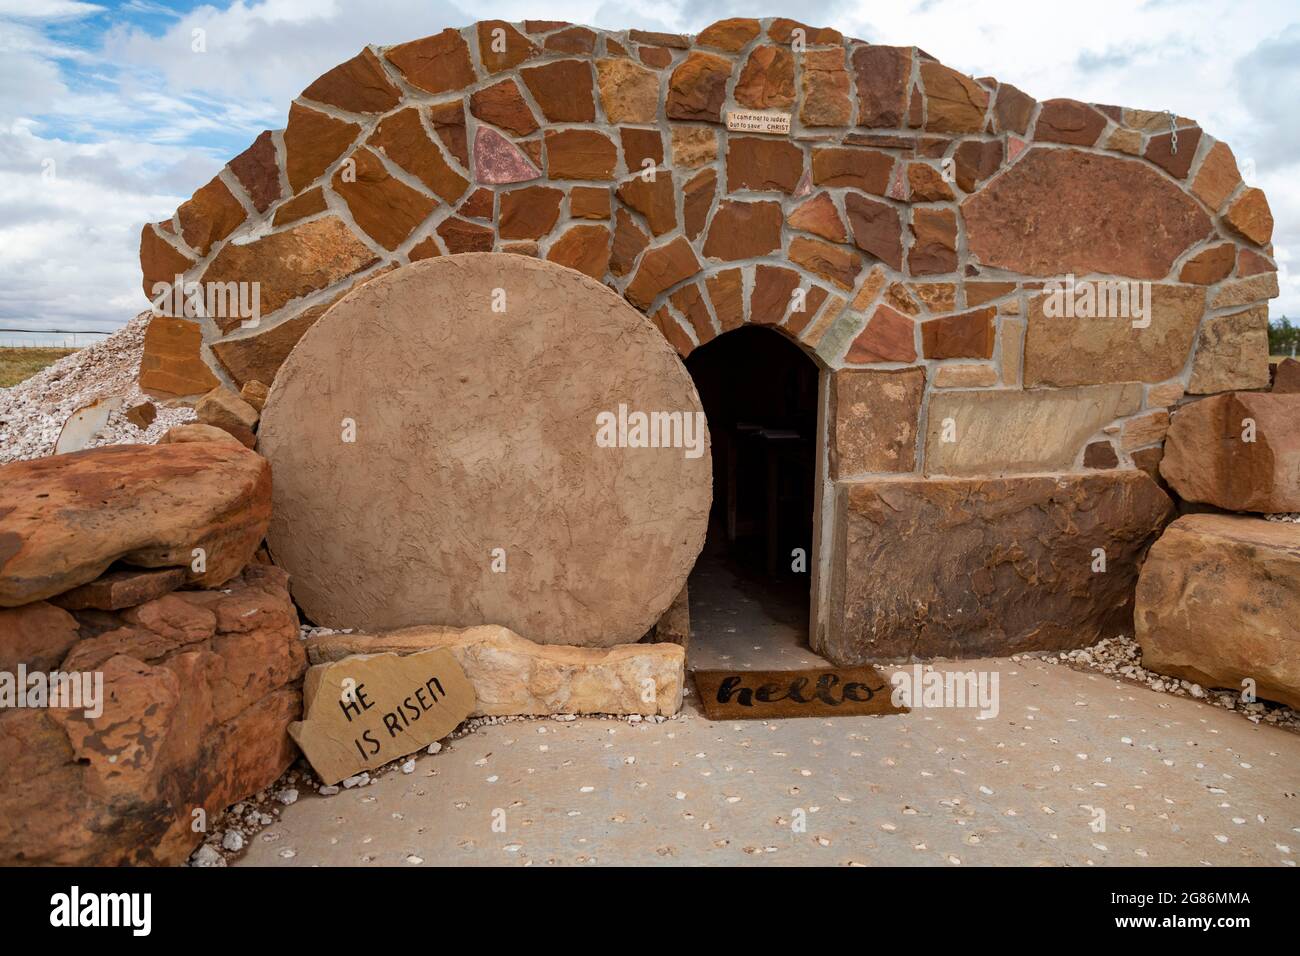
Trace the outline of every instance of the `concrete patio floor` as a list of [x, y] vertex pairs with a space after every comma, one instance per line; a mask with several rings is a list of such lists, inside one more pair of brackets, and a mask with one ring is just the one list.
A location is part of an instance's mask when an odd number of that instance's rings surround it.
[[[488, 726], [417, 758], [413, 774], [391, 771], [366, 786], [327, 797], [308, 795], [283, 810], [280, 820], [254, 839], [240, 865], [762, 864], [1055, 865], [1293, 865], [1300, 854], [1300, 737], [1209, 705], [1040, 661], [989, 660], [964, 663], [963, 668], [1000, 672], [1001, 713], [983, 721], [971, 710], [917, 710], [902, 716], [731, 722], [708, 722], [689, 698], [680, 718], [657, 724], [591, 718], [523, 720]], [[1105, 811], [1105, 832], [1094, 832], [1095, 809]], [[806, 831], [791, 827], [803, 815]]]

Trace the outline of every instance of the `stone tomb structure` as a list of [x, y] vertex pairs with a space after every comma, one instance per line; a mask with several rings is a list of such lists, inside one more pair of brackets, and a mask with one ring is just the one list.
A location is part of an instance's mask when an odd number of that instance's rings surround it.
[[[449, 349], [423, 335], [386, 343], [382, 326], [345, 343], [322, 316], [376, 307], [366, 284], [398, 283], [422, 261], [473, 253], [514, 253], [582, 273], [640, 312], [679, 356], [744, 325], [765, 326], [795, 341], [820, 367], [821, 395], [811, 613], [811, 645], [835, 662], [1082, 646], [1129, 628], [1138, 563], [1174, 510], [1156, 475], [1172, 409], [1207, 395], [1268, 387], [1267, 300], [1278, 293], [1267, 200], [1241, 179], [1232, 151], [1187, 117], [1065, 99], [1039, 101], [1008, 83], [963, 75], [916, 48], [879, 46], [787, 20], [730, 19], [690, 37], [638, 31], [604, 32], [564, 23], [487, 21], [386, 48], [367, 48], [309, 84], [291, 106], [286, 129], [265, 132], [165, 221], [145, 226], [140, 243], [145, 292], [152, 295], [179, 276], [210, 289], [257, 283], [259, 314], [158, 315], [147, 336], [141, 385], [160, 394], [202, 393], [217, 382], [274, 384], [263, 437], [281, 483], [312, 483], [310, 455], [290, 446], [335, 422], [279, 421], [277, 400], [333, 402], [338, 393], [306, 367], [337, 348], [338, 388], [397, 397], [414, 365], [447, 383], [506, 380], [506, 370], [455, 364], [470, 338], [430, 308], [427, 327], [447, 331]], [[566, 623], [513, 621], [523, 637], [582, 645], [635, 640], [634, 629], [583, 628], [576, 608]], [[512, 623], [475, 614], [450, 600], [440, 624]], [[637, 388], [681, 371], [655, 358]], [[399, 545], [443, 555], [447, 540], [410, 539]], [[441, 499], [427, 505], [450, 513], [482, 502]], [[657, 609], [671, 582], [661, 581], [644, 607]], [[374, 358], [411, 350], [391, 372]], [[629, 342], [630, 355], [656, 355], [645, 341]], [[681, 564], [645, 554], [647, 570]], [[575, 358], [572, 379], [599, 371]], [[522, 382], [545, 396], [553, 383]]]

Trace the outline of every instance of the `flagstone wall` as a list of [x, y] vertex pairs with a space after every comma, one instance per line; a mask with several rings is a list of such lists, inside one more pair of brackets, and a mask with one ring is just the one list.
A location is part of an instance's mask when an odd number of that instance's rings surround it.
[[[382, 49], [369, 48], [310, 83], [291, 107], [285, 130], [265, 132], [165, 221], [144, 226], [140, 254], [146, 295], [155, 295], [177, 276], [208, 287], [256, 283], [260, 315], [159, 316], [147, 337], [141, 384], [162, 393], [202, 392], [218, 379], [269, 383], [298, 337], [350, 288], [411, 261], [475, 250], [541, 256], [603, 281], [648, 316], [681, 355], [742, 324], [764, 324], [796, 340], [824, 369], [824, 457], [814, 641], [846, 660], [864, 657], [871, 627], [890, 631], [887, 647], [920, 654], [962, 651], [951, 620], [928, 643], [931, 616], [944, 612], [944, 588], [873, 618], [853, 580], [849, 542], [884, 499], [868, 489], [899, 478], [918, 495], [909, 507], [933, 515], [936, 477], [954, 508], [1015, 509], [1066, 523], [1096, 495], [1120, 509], [1124, 559], [1111, 575], [1135, 575], [1144, 537], [1166, 519], [1154, 482], [1134, 492], [1131, 470], [1155, 475], [1171, 408], [1202, 394], [1267, 387], [1267, 300], [1278, 293], [1266, 197], [1242, 181], [1232, 150], [1183, 116], [1061, 99], [1041, 101], [1007, 83], [959, 74], [916, 47], [877, 46], [788, 20], [729, 19], [690, 37], [638, 31], [604, 32], [564, 23], [489, 21]], [[1088, 588], [1063, 576], [1050, 543], [1037, 550], [998, 537], [1014, 523], [986, 516], [970, 546], [995, 568], [988, 586], [1015, 599], [1015, 585]], [[1090, 625], [1065, 602], [1051, 643], [1085, 643]], [[1047, 639], [1021, 621], [1001, 646], [1033, 646]], [[1129, 483], [1103, 492], [1070, 476], [1094, 473]], [[1058, 483], [1015, 486], [1014, 476], [1047, 474]]]

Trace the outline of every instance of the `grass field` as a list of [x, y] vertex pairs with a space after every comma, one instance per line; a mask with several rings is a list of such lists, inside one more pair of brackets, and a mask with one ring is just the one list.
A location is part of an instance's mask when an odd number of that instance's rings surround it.
[[77, 350], [62, 348], [8, 348], [0, 347], [0, 388], [6, 388], [20, 383], [61, 358]]

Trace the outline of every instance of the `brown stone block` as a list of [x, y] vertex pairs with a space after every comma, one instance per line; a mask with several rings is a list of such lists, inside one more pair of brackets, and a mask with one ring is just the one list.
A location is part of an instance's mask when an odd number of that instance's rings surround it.
[[729, 139], [726, 152], [727, 192], [734, 192], [747, 189], [764, 191], [777, 190], [790, 194], [795, 191], [803, 172], [803, 152], [789, 141], [758, 137], [736, 136]]
[[637, 307], [645, 309], [664, 291], [700, 271], [702, 266], [689, 242], [684, 237], [678, 237], [668, 243], [648, 250], [643, 257], [634, 277], [625, 292], [625, 296]]
[[723, 57], [703, 52], [692, 52], [676, 67], [669, 79], [666, 114], [670, 119], [721, 122], [721, 111], [726, 92], [726, 85], [731, 73], [731, 61]]
[[611, 233], [605, 226], [580, 224], [571, 226], [553, 243], [545, 257], [551, 261], [579, 271], [599, 281], [603, 281], [609, 269], [611, 250]]
[[1145, 158], [1164, 169], [1177, 179], [1185, 179], [1195, 156], [1202, 132], [1198, 127], [1178, 129], [1177, 153], [1173, 149], [1173, 134], [1168, 132], [1150, 136], [1144, 154]]
[[810, 26], [788, 18], [774, 18], [768, 29], [768, 35], [774, 42], [787, 45], [792, 45], [798, 31], [805, 44], [809, 46], [827, 45], [840, 46], [843, 42], [843, 35], [832, 28], [819, 28]]
[[671, 130], [672, 162], [675, 167], [695, 168], [713, 162], [718, 156], [718, 132], [709, 127], [698, 127], [674, 125]]
[[779, 325], [792, 303], [792, 294], [800, 285], [800, 275], [793, 270], [778, 266], [758, 265], [754, 271], [753, 285], [749, 305], [749, 321], [754, 324]]
[[651, 168], [664, 165], [664, 151], [662, 135], [658, 130], [629, 127], [620, 127], [619, 134], [623, 152], [624, 164], [629, 173], [638, 172], [646, 168], [645, 161], [649, 159]]
[[683, 189], [683, 204], [685, 233], [688, 238], [694, 240], [704, 228], [717, 191], [717, 173], [715, 169], [710, 168], [701, 171], [689, 180]]
[[950, 133], [977, 133], [983, 131], [985, 114], [989, 103], [989, 94], [972, 79], [935, 61], [923, 60], [921, 64], [921, 75], [926, 95], [926, 109], [925, 130]]
[[479, 57], [484, 67], [493, 74], [512, 69], [521, 63], [537, 55], [540, 51], [533, 43], [510, 24], [500, 20], [484, 20], [477, 23]]
[[1209, 207], [1212, 212], [1216, 212], [1236, 189], [1241, 179], [1233, 153], [1226, 143], [1220, 141], [1214, 143], [1207, 154], [1191, 186], [1192, 193]]
[[696, 36], [696, 45], [722, 50], [728, 52], [737, 52], [742, 49], [761, 32], [761, 26], [758, 20], [744, 18], [731, 18], [718, 21], [708, 26]]
[[1059, 386], [1129, 381], [1162, 382], [1182, 372], [1206, 306], [1205, 289], [1192, 285], [1157, 284], [1150, 286], [1149, 315], [1139, 318], [1130, 299], [1129, 316], [1107, 305], [1108, 316], [1047, 316], [1048, 295], [1031, 295], [1028, 305], [1028, 331], [1025, 349], [1025, 382], [1027, 386], [1054, 385]]
[[202, 256], [206, 256], [215, 243], [223, 239], [236, 229], [245, 219], [245, 209], [219, 178], [213, 178], [177, 209], [177, 219], [185, 242]]
[[970, 475], [1071, 470], [1088, 439], [1106, 426], [1139, 410], [1142, 400], [1142, 385], [1130, 383], [1055, 389], [1014, 390], [1010, 389], [949, 390], [932, 393], [928, 406], [925, 463], [926, 474]]
[[[969, 658], [1088, 646], [1101, 638], [1127, 632], [1131, 626], [1138, 569], [1149, 545], [1173, 513], [1169, 499], [1146, 474], [1131, 470], [1078, 475], [946, 479], [894, 478], [837, 484], [835, 523], [839, 549], [833, 565], [831, 607], [836, 609], [819, 652], [840, 665], [934, 657]], [[1106, 573], [1093, 573], [1097, 547], [1106, 553]]]
[[639, 175], [620, 184], [616, 191], [619, 199], [630, 208], [641, 214], [655, 236], [662, 235], [675, 229], [677, 225], [676, 205], [677, 197], [672, 174], [659, 169], [653, 180], [648, 181]]
[[955, 179], [958, 186], [967, 193], [974, 192], [984, 180], [988, 179], [1000, 169], [1004, 157], [1003, 145], [1001, 141], [966, 140], [957, 147], [953, 154]]
[[473, 83], [475, 78], [467, 43], [457, 30], [449, 28], [438, 34], [392, 47], [385, 52], [386, 59], [395, 66], [412, 85], [426, 92], [436, 94], [461, 89]]
[[1006, 83], [1000, 83], [995, 96], [993, 113], [994, 125], [994, 132], [1002, 133], [1009, 132], [1025, 136], [1036, 105], [1036, 101], [1013, 85]]
[[1268, 244], [1272, 238], [1274, 222], [1268, 202], [1262, 190], [1252, 187], [1242, 192], [1232, 203], [1224, 214], [1224, 220], [1233, 230], [1253, 243], [1263, 246]]
[[575, 186], [570, 190], [569, 197], [570, 216], [579, 219], [609, 219], [611, 212], [611, 201], [609, 188], [595, 187]]
[[848, 187], [883, 196], [889, 187], [894, 160], [889, 154], [875, 150], [849, 147], [827, 147], [814, 150], [812, 156], [812, 181], [815, 185], [837, 187]]
[[594, 130], [569, 129], [557, 131], [547, 130], [545, 134], [545, 143], [549, 176], [553, 179], [593, 180], [612, 180], [617, 160], [617, 148], [611, 139], [602, 133]]
[[166, 284], [168, 292], [172, 289], [176, 276], [185, 273], [196, 261], [182, 253], [159, 235], [152, 224], [144, 224], [141, 233], [139, 255], [142, 271], [142, 286], [145, 296], [153, 301], [160, 295], [154, 291], [154, 286], [159, 283]]
[[917, 357], [914, 336], [915, 323], [911, 318], [882, 303], [874, 311], [866, 326], [851, 344], [845, 359], [846, 364], [870, 364], [886, 362], [914, 362]]
[[[374, 264], [378, 258], [336, 217], [327, 217], [301, 223], [284, 231], [270, 234], [246, 244], [225, 246], [202, 275], [204, 283], [259, 282], [261, 311], [263, 320], [293, 300], [329, 286]], [[217, 317], [216, 322], [224, 333], [242, 324], [239, 316]]]
[[556, 61], [521, 70], [520, 74], [548, 121], [555, 123], [581, 123], [595, 121], [594, 87], [591, 63], [585, 60], [572, 59]]
[[331, 184], [333, 189], [346, 203], [357, 225], [379, 244], [391, 251], [396, 249], [437, 206], [437, 201], [426, 196], [391, 175], [380, 159], [370, 149], [360, 148], [351, 157], [355, 162], [354, 175], [348, 176], [342, 168], [334, 175]]
[[479, 90], [470, 96], [470, 110], [477, 118], [501, 128], [516, 136], [527, 136], [536, 131], [539, 127], [531, 108], [524, 99], [514, 79], [507, 79]]
[[[227, 443], [212, 443], [177, 446], [116, 445], [5, 465], [0, 486], [0, 541], [7, 542], [0, 563], [0, 606], [11, 607], [52, 597], [98, 578], [116, 561], [144, 568], [183, 567], [188, 581], [215, 588], [242, 570], [264, 536], [270, 515], [271, 469], [263, 458]], [[202, 572], [193, 568], [193, 548], [204, 548], [207, 561]]]
[[717, 272], [706, 278], [705, 285], [710, 303], [723, 331], [729, 331], [739, 327], [745, 323], [745, 295], [743, 274], [741, 269], [730, 269]]
[[286, 174], [291, 190], [296, 194], [323, 174], [348, 148], [361, 130], [360, 126], [335, 119], [320, 112], [295, 103], [290, 106], [288, 121], [283, 136]]
[[361, 53], [326, 72], [304, 90], [302, 96], [307, 99], [337, 108], [347, 112], [366, 114], [384, 113], [396, 106], [401, 98], [401, 92], [389, 81], [379, 58], [367, 47]]
[[1185, 263], [1179, 274], [1179, 281], [1205, 285], [1213, 285], [1230, 274], [1235, 267], [1237, 256], [1236, 246], [1231, 243], [1222, 243], [1203, 250]]
[[611, 258], [610, 271], [616, 276], [626, 276], [632, 269], [638, 256], [649, 246], [650, 236], [641, 229], [627, 210], [620, 207], [615, 214], [615, 228]]
[[326, 210], [327, 206], [323, 187], [316, 186], [283, 203], [277, 208], [273, 218], [273, 225], [279, 227], [317, 214]]
[[445, 220], [437, 227], [436, 232], [442, 239], [449, 254], [472, 252], [487, 252], [492, 250], [496, 234], [491, 228], [456, 217], [452, 217]]
[[373, 148], [378, 148], [395, 164], [415, 176], [446, 203], [455, 203], [469, 187], [469, 181], [453, 168], [427, 136], [415, 108], [408, 108], [383, 120], [366, 142]]
[[504, 192], [501, 196], [498, 235], [503, 239], [539, 239], [551, 231], [559, 217], [560, 205], [564, 197], [563, 190], [541, 186], [530, 186]]
[[853, 289], [863, 264], [862, 257], [850, 249], [805, 236], [798, 236], [791, 241], [788, 252], [790, 261], [846, 291]]
[[758, 257], [780, 249], [783, 218], [779, 202], [750, 202], [722, 200], [712, 218], [703, 251], [705, 257], [731, 261]]
[[543, 44], [546, 51], [573, 54], [592, 54], [595, 49], [596, 33], [582, 27], [573, 27], [547, 37]]
[[703, 345], [715, 336], [711, 315], [698, 282], [681, 287], [669, 296], [674, 308], [690, 323], [698, 341]]
[[897, 209], [884, 202], [871, 199], [858, 193], [848, 193], [845, 197], [845, 208], [855, 245], [896, 270], [902, 270], [902, 226]]
[[1050, 99], [1042, 103], [1034, 133], [1034, 140], [1085, 146], [1094, 146], [1107, 123], [1106, 117], [1086, 103], [1071, 99]]
[[774, 46], [758, 46], [748, 56], [735, 88], [735, 101], [742, 106], [757, 110], [787, 110], [793, 105], [795, 97], [794, 76], [794, 58], [788, 50]]
[[275, 202], [281, 198], [280, 170], [277, 150], [271, 131], [263, 131], [247, 149], [232, 160], [228, 166], [245, 190], [258, 212], [264, 212]]
[[1234, 313], [1208, 318], [1201, 327], [1198, 335], [1191, 376], [1187, 390], [1190, 394], [1207, 394], [1238, 389], [1266, 388], [1269, 382], [1268, 361], [1268, 306], [1262, 305]]
[[952, 272], [957, 269], [957, 225], [955, 213], [950, 209], [917, 207], [913, 210], [911, 227], [914, 239], [908, 255], [909, 272], [914, 275], [931, 275]]
[[912, 69], [912, 48], [874, 45], [853, 46], [851, 58], [858, 95], [858, 125], [873, 128], [897, 128], [902, 126], [908, 103], [908, 90]]
[[992, 357], [994, 338], [994, 317], [997, 311], [989, 306], [969, 312], [925, 321], [920, 325], [925, 358], [933, 359], [966, 358], [988, 359]]

